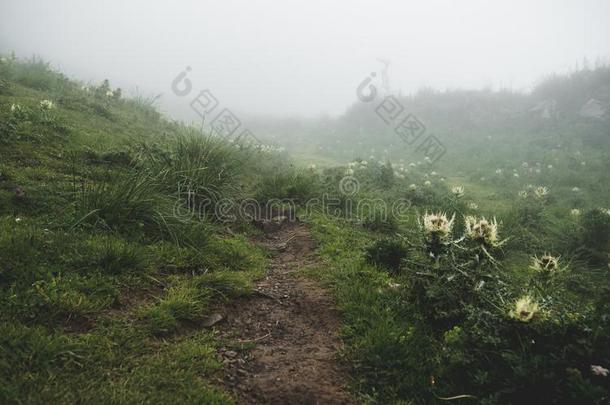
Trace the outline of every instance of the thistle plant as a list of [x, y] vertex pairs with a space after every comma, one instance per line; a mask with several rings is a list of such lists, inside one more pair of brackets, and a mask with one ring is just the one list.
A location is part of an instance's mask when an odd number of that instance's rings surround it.
[[546, 253], [539, 258], [536, 255], [532, 260], [532, 264], [530, 267], [535, 270], [544, 273], [553, 273], [559, 269], [559, 258]]
[[451, 239], [451, 233], [455, 217], [455, 213], [449, 220], [446, 214], [442, 212], [434, 213], [428, 213], [426, 212], [423, 217], [423, 229], [427, 244], [431, 254], [436, 257], [440, 253], [442, 248], [450, 243]]
[[451, 188], [452, 195], [453, 194], [456, 198], [460, 198], [464, 196], [464, 187], [462, 186], [455, 186]]
[[539, 313], [539, 307], [538, 303], [534, 301], [532, 297], [527, 295], [520, 298], [515, 302], [513, 307], [511, 311], [509, 311], [509, 316], [512, 318], [522, 322], [529, 322], [533, 320]]

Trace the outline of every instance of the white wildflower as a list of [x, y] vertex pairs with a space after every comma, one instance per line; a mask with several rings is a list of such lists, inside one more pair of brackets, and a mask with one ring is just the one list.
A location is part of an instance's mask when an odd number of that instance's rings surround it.
[[580, 191], [579, 187], [574, 187], [571, 189], [573, 190], [571, 191], [576, 193]]
[[455, 186], [451, 188], [452, 195], [453, 194], [459, 198], [463, 196], [464, 194], [464, 187], [462, 186]]
[[424, 183], [424, 186], [429, 187], [431, 186], [431, 182], [428, 180], [427, 179]]
[[572, 209], [571, 209], [570, 213], [571, 215], [576, 217], [581, 215], [581, 210], [576, 208]]
[[468, 204], [468, 208], [473, 210], [477, 210], [479, 208], [478, 204], [474, 203], [475, 202], [471, 202], [469, 203]]
[[497, 175], [501, 175], [502, 173], [502, 169], [498, 168], [498, 170], [497, 168], [495, 172]]
[[518, 195], [519, 197], [524, 199], [528, 197], [528, 192], [526, 190], [522, 190], [518, 192]]
[[542, 198], [546, 197], [549, 193], [549, 189], [547, 187], [541, 186], [539, 186], [534, 189], [534, 194], [536, 197], [541, 199]]
[[42, 109], [49, 110], [54, 108], [54, 104], [52, 101], [48, 100], [45, 99], [40, 102], [40, 106]]
[[426, 213], [423, 218], [424, 230], [425, 234], [430, 238], [437, 237], [441, 240], [448, 238], [451, 232], [453, 224], [455, 217], [455, 213], [450, 220], [448, 219], [445, 213], [440, 212], [438, 213], [432, 213], [430, 214]]
[[418, 187], [417, 186], [416, 184], [410, 184], [408, 187], [409, 190], [412, 191], [416, 191]]
[[107, 90], [105, 95], [108, 97], [112, 97], [114, 96], [114, 92], [111, 90]]
[[610, 370], [599, 365], [591, 365], [590, 367], [593, 374], [597, 376], [607, 377], [610, 372]]
[[496, 219], [488, 220], [485, 217], [477, 218], [473, 216], [465, 216], [465, 237], [476, 242], [483, 244], [494, 246], [498, 245], [498, 227]]
[[559, 261], [558, 257], [555, 257], [547, 253], [539, 258], [536, 256], [532, 259], [532, 263], [531, 268], [537, 271], [546, 272], [551, 272], [556, 271], [559, 267]]
[[524, 296], [519, 299], [515, 302], [514, 307], [508, 314], [513, 318], [523, 322], [528, 322], [532, 320], [537, 314], [539, 310], [538, 304], [529, 296]]

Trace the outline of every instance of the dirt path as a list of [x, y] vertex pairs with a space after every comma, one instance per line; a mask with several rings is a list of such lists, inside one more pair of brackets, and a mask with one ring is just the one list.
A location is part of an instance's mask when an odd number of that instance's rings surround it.
[[346, 389], [347, 375], [337, 362], [336, 354], [341, 344], [338, 338], [339, 318], [328, 293], [316, 283], [296, 273], [301, 267], [316, 264], [315, 243], [306, 227], [300, 223], [285, 223], [280, 229], [268, 234], [260, 243], [274, 254], [267, 276], [258, 282], [253, 296], [233, 302], [226, 311], [226, 319], [218, 328], [222, 336], [245, 348], [254, 347], [248, 350], [233, 351], [227, 350], [221, 353], [228, 365], [223, 384], [233, 393], [238, 404], [354, 404]]

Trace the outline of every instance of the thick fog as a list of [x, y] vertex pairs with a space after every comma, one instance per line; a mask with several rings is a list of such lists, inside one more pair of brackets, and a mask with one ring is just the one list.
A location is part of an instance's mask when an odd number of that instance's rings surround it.
[[87, 81], [108, 78], [113, 86], [123, 88], [127, 95], [137, 87], [145, 94], [163, 93], [161, 108], [177, 117], [189, 119], [188, 101], [172, 94], [171, 81], [188, 66], [194, 90], [209, 89], [225, 107], [247, 114], [300, 115], [339, 114], [356, 99], [355, 88], [371, 71], [381, 72], [386, 60], [390, 90], [405, 94], [426, 86], [439, 89], [492, 87], [526, 90], [546, 73], [570, 71], [587, 59], [591, 64], [610, 58], [610, 4], [607, 0], [567, 1], [548, 0], [540, 1], [392, 1], [384, 2], [307, 0], [259, 1], [162, 1], [2, 0], [0, 4], [0, 53], [15, 51], [18, 56], [40, 55], [69, 75]]

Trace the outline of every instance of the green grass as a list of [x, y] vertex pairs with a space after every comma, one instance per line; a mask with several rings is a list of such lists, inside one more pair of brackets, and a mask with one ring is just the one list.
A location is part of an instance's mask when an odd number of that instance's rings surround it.
[[[212, 382], [222, 367], [216, 358], [217, 340], [200, 322], [216, 308], [231, 299], [249, 293], [252, 281], [263, 274], [268, 257], [249, 239], [255, 232], [248, 223], [222, 224], [191, 211], [179, 190], [188, 186], [202, 199], [247, 198], [240, 183], [255, 180], [246, 168], [249, 153], [162, 118], [146, 98], [125, 99], [117, 95], [107, 96], [111, 84], [87, 85], [71, 81], [39, 59], [24, 61], [10, 59], [0, 63], [0, 288], [0, 403], [84, 402], [89, 403], [149, 403], [154, 402], [231, 403], [232, 399]], [[53, 108], [46, 110], [40, 107], [41, 100], [52, 100]]]
[[[357, 138], [349, 125], [333, 139], [291, 140], [304, 160], [324, 167], [300, 169], [286, 158], [222, 141], [166, 119], [154, 109], [155, 97], [126, 98], [108, 82], [85, 84], [70, 80], [38, 58], [24, 61], [10, 57], [0, 63], [0, 306], [0, 403], [60, 402], [147, 403], [153, 402], [230, 403], [232, 399], [213, 384], [222, 369], [214, 353], [219, 343], [201, 323], [229, 300], [249, 294], [253, 280], [264, 275], [267, 255], [250, 240], [257, 233], [235, 208], [243, 201], [291, 200], [301, 211], [311, 197], [336, 201], [337, 205], [310, 211], [304, 216], [318, 242], [322, 264], [305, 272], [323, 282], [333, 292], [342, 315], [343, 356], [353, 371], [353, 391], [369, 403], [429, 403], [464, 394], [465, 401], [490, 404], [559, 401], [566, 403], [601, 403], [610, 391], [607, 380], [591, 373], [592, 364], [610, 368], [607, 271], [610, 234], [608, 150], [598, 127], [567, 114], [553, 127], [528, 117], [502, 125], [486, 122], [473, 127], [464, 114], [450, 110], [461, 93], [421, 94], [409, 101], [425, 113], [436, 99], [450, 122], [437, 122], [440, 135], [464, 128], [447, 142], [451, 154], [437, 166], [395, 145], [385, 131], [365, 120]], [[498, 219], [500, 246], [484, 245], [464, 236], [466, 215]], [[440, 211], [457, 217], [445, 245], [426, 238], [419, 227], [423, 214]], [[526, 105], [531, 96], [482, 92], [471, 95], [488, 103]], [[518, 299], [526, 295], [540, 305], [526, 322], [511, 314]], [[547, 254], [559, 257], [559, 269], [551, 274], [532, 269], [535, 258]], [[541, 85], [531, 97], [560, 90], [572, 77]], [[358, 180], [359, 192], [350, 197], [339, 187], [346, 174]], [[235, 202], [224, 214], [237, 220], [224, 223], [212, 208], [215, 202]], [[596, 83], [609, 72], [602, 67], [581, 85]], [[535, 196], [537, 186], [547, 186], [549, 195]], [[453, 195], [452, 186], [464, 186], [464, 196]], [[355, 108], [339, 121], [362, 112]], [[353, 160], [347, 168], [336, 163]]]

